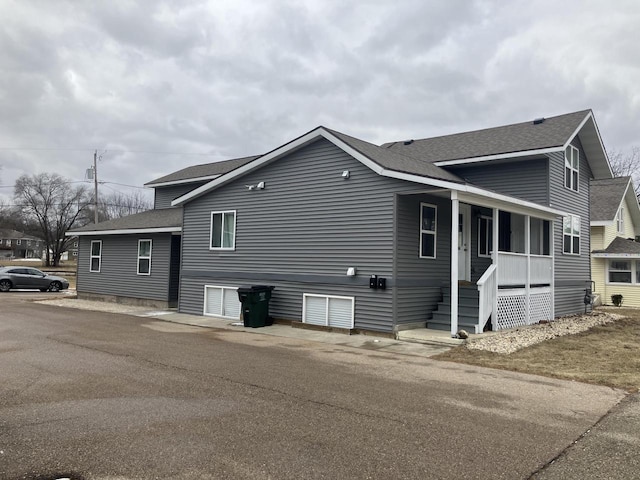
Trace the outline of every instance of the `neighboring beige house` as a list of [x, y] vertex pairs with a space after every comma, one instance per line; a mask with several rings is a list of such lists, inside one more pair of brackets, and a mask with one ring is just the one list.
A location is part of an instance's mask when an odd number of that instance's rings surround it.
[[640, 207], [634, 191], [634, 186], [631, 177], [619, 177], [611, 179], [591, 180], [591, 249], [592, 278], [595, 282], [595, 294], [600, 296], [602, 304], [613, 304], [612, 295], [623, 295], [623, 306], [640, 307], [640, 243], [635, 240], [640, 234]]

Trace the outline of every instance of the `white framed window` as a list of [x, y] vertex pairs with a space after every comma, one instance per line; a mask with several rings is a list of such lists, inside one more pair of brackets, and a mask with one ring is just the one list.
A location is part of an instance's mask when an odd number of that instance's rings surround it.
[[625, 284], [640, 283], [640, 262], [627, 259], [610, 259], [608, 262], [608, 272], [607, 279], [608, 283], [621, 283]]
[[311, 324], [340, 328], [354, 329], [355, 307], [355, 297], [349, 297], [328, 295], [306, 294], [303, 294], [303, 322]]
[[577, 148], [571, 145], [569, 145], [565, 150], [565, 187], [576, 192], [579, 191], [579, 152]]
[[235, 250], [235, 244], [236, 216], [236, 211], [224, 211], [220, 212], [211, 212], [210, 241], [210, 250]]
[[563, 253], [567, 254], [580, 255], [580, 216], [569, 215], [563, 218]]
[[140, 239], [138, 243], [137, 274], [140, 275], [150, 275], [151, 265], [152, 240], [148, 239]]
[[241, 304], [238, 297], [237, 287], [227, 287], [221, 286], [205, 285], [204, 290], [204, 302], [203, 315], [208, 316], [227, 317], [225, 318], [239, 319], [241, 311]]
[[73, 251], [72, 254], [72, 256], [76, 257], [78, 256], [78, 252], [77, 251]]
[[620, 234], [624, 234], [624, 208], [622, 205], [618, 210], [616, 217], [617, 232]]
[[102, 240], [91, 240], [90, 261], [90, 272], [100, 272], [101, 268], [101, 260]]
[[485, 216], [480, 216], [478, 220], [478, 257], [491, 257], [493, 242], [493, 221], [491, 217]]
[[78, 243], [77, 241], [73, 243], [73, 248], [78, 248]]
[[426, 258], [435, 259], [436, 257], [437, 220], [437, 206], [425, 203], [420, 203], [420, 258]]
[[21, 245], [21, 239], [18, 239], [16, 243], [17, 245]]

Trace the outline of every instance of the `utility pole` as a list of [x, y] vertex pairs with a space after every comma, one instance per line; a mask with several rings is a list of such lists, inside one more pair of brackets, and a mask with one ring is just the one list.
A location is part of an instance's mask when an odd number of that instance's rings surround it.
[[97, 150], [95, 150], [94, 153], [93, 173], [94, 179], [94, 200], [95, 198], [94, 223], [97, 224], [98, 222], [98, 186], [97, 163]]

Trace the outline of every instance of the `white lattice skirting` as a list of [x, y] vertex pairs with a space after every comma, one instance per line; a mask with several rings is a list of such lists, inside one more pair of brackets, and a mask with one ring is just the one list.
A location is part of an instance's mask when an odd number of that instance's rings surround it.
[[527, 295], [525, 289], [506, 289], [498, 291], [498, 304], [497, 321], [493, 326], [495, 330], [500, 330], [537, 323], [542, 320], [551, 320], [551, 291], [549, 287], [543, 287], [530, 289], [529, 300], [529, 313], [527, 316]]

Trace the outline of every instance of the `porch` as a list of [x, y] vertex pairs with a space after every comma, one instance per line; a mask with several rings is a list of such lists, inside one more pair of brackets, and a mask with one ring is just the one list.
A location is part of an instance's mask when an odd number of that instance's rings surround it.
[[[435, 253], [431, 258], [431, 244], [437, 242], [441, 253], [439, 262], [444, 262], [448, 270], [440, 278], [437, 297], [427, 311], [426, 328], [447, 331], [454, 338], [460, 328], [473, 335], [491, 330], [496, 331], [554, 319], [554, 230], [553, 221], [564, 213], [547, 207], [515, 199], [511, 202], [496, 194], [496, 198], [479, 197], [467, 193], [448, 191], [449, 204], [444, 218], [435, 219], [434, 206], [420, 200], [420, 263], [433, 273], [439, 271]], [[448, 241], [435, 239], [435, 231], [447, 233]], [[436, 193], [442, 202], [443, 193]], [[427, 290], [434, 291], [426, 281]], [[431, 265], [426, 259], [432, 259]]]

